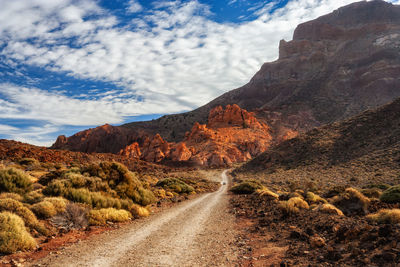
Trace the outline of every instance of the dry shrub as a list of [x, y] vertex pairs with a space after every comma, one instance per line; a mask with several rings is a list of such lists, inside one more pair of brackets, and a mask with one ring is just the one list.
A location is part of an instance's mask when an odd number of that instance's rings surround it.
[[42, 201], [33, 205], [32, 204], [31, 210], [39, 217], [45, 219], [49, 218], [55, 215], [56, 215], [57, 212], [54, 206], [51, 202], [47, 201]]
[[367, 189], [363, 189], [362, 188], [361, 193], [364, 195], [369, 198], [374, 198], [379, 199], [382, 194], [382, 191], [377, 188], [365, 188]]
[[23, 158], [19, 160], [18, 163], [22, 165], [39, 165], [39, 163], [36, 159], [32, 158]]
[[194, 191], [194, 188], [183, 181], [177, 178], [167, 178], [157, 182], [157, 184], [156, 185], [161, 187], [165, 189], [168, 189], [175, 192], [179, 194], [190, 193]]
[[23, 201], [23, 197], [21, 195], [14, 193], [1, 193], [0, 195], [0, 199], [3, 199], [8, 198], [16, 200], [17, 201], [21, 201], [19, 202]]
[[318, 195], [312, 192], [307, 192], [306, 197], [306, 199], [310, 204], [327, 203], [327, 200], [326, 200]]
[[301, 193], [296, 192], [293, 192], [289, 193], [287, 197], [288, 197], [288, 199], [296, 197], [303, 199], [304, 199], [303, 195], [299, 194]]
[[253, 180], [246, 180], [248, 181], [244, 181], [236, 185], [231, 188], [231, 191], [236, 194], [251, 194], [257, 191], [258, 190], [263, 188], [262, 184], [257, 181]]
[[400, 209], [383, 209], [381, 210], [380, 210], [376, 213], [368, 215], [367, 218], [368, 220], [376, 222], [382, 224], [396, 224], [400, 223]]
[[62, 228], [68, 231], [72, 229], [79, 229], [86, 228], [88, 225], [88, 208], [82, 205], [74, 203], [68, 203], [66, 206], [65, 211], [55, 216], [51, 219], [51, 222], [56, 226], [60, 228]]
[[26, 207], [20, 202], [13, 199], [0, 199], [0, 212], [7, 211], [14, 213], [21, 217], [24, 221], [27, 226], [31, 227], [38, 223], [38, 221], [36, 217], [32, 211]]
[[301, 208], [302, 209], [309, 209], [309, 207], [308, 203], [301, 198], [299, 197], [295, 197], [291, 198], [287, 201], [280, 201], [278, 207], [280, 210], [287, 214], [294, 214], [299, 212]]
[[22, 251], [34, 249], [37, 245], [35, 240], [29, 233], [25, 227], [24, 221], [17, 215], [9, 212], [0, 212], [0, 253], [9, 254], [19, 251]]
[[167, 198], [166, 197], [166, 191], [163, 189], [158, 189], [154, 192], [155, 194], [155, 196], [161, 199]]
[[112, 222], [122, 222], [130, 220], [132, 216], [131, 215], [128, 211], [124, 210], [119, 210], [112, 208], [109, 208], [105, 209], [93, 210], [89, 212], [89, 224], [92, 225], [103, 225], [107, 223], [107, 221]]
[[391, 203], [400, 203], [400, 185], [398, 185], [390, 187], [384, 191], [380, 197], [380, 199], [382, 202]]
[[23, 201], [30, 204], [34, 204], [39, 202], [43, 200], [44, 199], [44, 195], [43, 195], [41, 190], [37, 190], [39, 191], [32, 191], [25, 194], [24, 197]]
[[258, 189], [256, 192], [260, 195], [258, 196], [264, 197], [268, 197], [276, 199], [280, 198], [279, 197], [279, 195], [273, 192], [266, 187], [261, 188], [263, 189]]
[[139, 217], [148, 217], [150, 214], [149, 210], [145, 207], [139, 206], [141, 205], [133, 204], [131, 207], [130, 211], [133, 216], [138, 218]]
[[45, 200], [43, 201], [51, 202], [54, 207], [57, 213], [59, 213], [64, 212], [69, 201], [64, 198], [60, 197], [47, 197], [43, 199]]
[[[145, 189], [135, 174], [129, 171], [124, 165], [114, 162], [101, 162], [103, 163], [90, 165], [81, 171], [85, 174], [83, 175], [78, 172], [69, 170], [65, 172], [57, 172], [47, 175], [47, 178], [40, 180], [48, 185], [44, 190], [45, 195], [58, 196], [62, 196], [72, 201], [88, 204], [97, 208], [105, 208], [110, 207], [119, 208], [123, 207], [128, 209], [132, 203], [126, 201], [131, 201], [143, 205], [147, 205], [156, 201], [154, 194], [149, 190]], [[63, 179], [55, 179], [58, 174]], [[120, 199], [127, 200], [122, 203]]]
[[340, 216], [344, 216], [343, 212], [334, 206], [335, 205], [329, 204], [323, 204], [318, 207], [317, 206], [317, 210], [323, 213], [331, 214], [335, 214]]
[[346, 215], [359, 214], [363, 215], [367, 213], [369, 204], [370, 203], [370, 199], [365, 196], [360, 192], [357, 190], [353, 188], [347, 188], [344, 193], [343, 193], [333, 200], [333, 204], [341, 209]]
[[0, 172], [0, 192], [10, 192], [23, 194], [29, 190], [32, 184], [32, 181], [30, 176], [23, 171], [15, 168], [9, 168], [5, 169], [1, 169]]

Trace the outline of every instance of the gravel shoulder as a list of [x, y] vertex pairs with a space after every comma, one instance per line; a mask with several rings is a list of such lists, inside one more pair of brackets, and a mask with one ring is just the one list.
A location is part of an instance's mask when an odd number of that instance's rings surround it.
[[59, 254], [53, 254], [32, 264], [32, 266], [156, 266], [232, 266], [237, 257], [236, 245], [234, 245], [236, 233], [234, 229], [235, 219], [233, 215], [229, 213], [229, 197], [227, 193], [228, 180], [225, 170], [220, 177], [224, 183], [219, 190], [215, 192], [202, 195], [194, 199], [183, 202], [172, 208], [148, 218], [138, 220], [117, 230], [98, 235], [63, 249]]

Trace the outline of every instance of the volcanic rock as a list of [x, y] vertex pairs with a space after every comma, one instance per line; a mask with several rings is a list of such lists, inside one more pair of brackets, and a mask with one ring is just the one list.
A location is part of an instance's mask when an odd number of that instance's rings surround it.
[[126, 157], [131, 158], [135, 158], [139, 159], [141, 156], [141, 152], [139, 146], [140, 145], [136, 142], [135, 142], [130, 145], [129, 145], [123, 149], [120, 150], [119, 154]]
[[159, 134], [157, 134], [151, 139], [147, 138], [144, 142], [142, 148], [142, 159], [149, 162], [159, 162], [166, 158], [167, 157], [169, 157], [170, 151], [170, 145], [165, 141], [162, 138]]

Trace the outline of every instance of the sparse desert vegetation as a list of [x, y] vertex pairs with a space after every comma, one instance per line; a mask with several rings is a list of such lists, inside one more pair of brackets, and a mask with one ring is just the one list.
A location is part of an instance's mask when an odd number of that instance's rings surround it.
[[[247, 229], [246, 235], [250, 247], [255, 246], [250, 252], [244, 253], [245, 257], [252, 258], [253, 253], [257, 254], [256, 248], [263, 244], [268, 247], [288, 247], [283, 255], [282, 263], [290, 265], [319, 264], [338, 264], [342, 266], [352, 266], [367, 262], [380, 266], [387, 266], [400, 260], [397, 250], [397, 241], [400, 236], [400, 202], [396, 196], [399, 186], [386, 187], [384, 198], [379, 185], [370, 185], [363, 189], [353, 187], [333, 188], [322, 186], [313, 192], [315, 188], [308, 183], [301, 184], [290, 184], [275, 191], [267, 188], [265, 183], [257, 182], [263, 189], [249, 190], [246, 196], [242, 191], [231, 190], [235, 194], [231, 200], [232, 210], [240, 219], [253, 221], [253, 226]], [[272, 241], [261, 239], [264, 235], [273, 237]], [[242, 185], [243, 181], [239, 180], [237, 185]]]
[[[21, 158], [14, 161], [3, 161], [0, 167], [0, 254], [9, 254], [18, 251], [34, 250], [42, 242], [53, 236], [73, 230], [87, 229], [90, 225], [97, 226], [129, 221], [133, 218], [145, 217], [150, 215], [150, 205], [154, 206], [163, 203], [172, 203], [185, 198], [190, 194], [206, 192], [217, 188], [217, 183], [213, 183], [193, 171], [171, 174], [164, 172], [155, 174], [150, 171], [142, 172], [131, 172], [123, 163], [102, 161], [94, 163], [80, 164], [76, 163], [72, 164], [42, 162], [33, 158]], [[175, 176], [180, 175], [181, 179]]]

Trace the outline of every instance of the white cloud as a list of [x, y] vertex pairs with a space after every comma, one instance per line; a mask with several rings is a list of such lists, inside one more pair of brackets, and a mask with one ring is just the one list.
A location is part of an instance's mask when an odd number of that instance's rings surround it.
[[[154, 3], [154, 9], [136, 17], [129, 27], [118, 28], [118, 19], [97, 5], [96, 0], [20, 0], [14, 1], [0, 0], [0, 45], [6, 46], [0, 52], [7, 60], [43, 67], [49, 70], [67, 72], [74, 77], [115, 83], [123, 88], [125, 92], [114, 92], [88, 101], [77, 96], [68, 96], [55, 92], [48, 92], [39, 88], [27, 88], [9, 84], [0, 84], [0, 91], [8, 100], [0, 100], [0, 118], [27, 118], [35, 120], [43, 120], [55, 125], [91, 125], [123, 122], [125, 116], [146, 114], [179, 112], [200, 106], [227, 91], [245, 84], [264, 62], [275, 60], [278, 55], [279, 39], [291, 39], [295, 27], [300, 23], [330, 12], [354, 0], [292, 0], [284, 7], [270, 14], [266, 11], [271, 8], [271, 3], [265, 6], [266, 10], [258, 13], [259, 17], [255, 20], [238, 24], [213, 22], [209, 6], [195, 0], [187, 1], [162, 1]], [[128, 6], [132, 13], [139, 9], [139, 1], [130, 1]], [[136, 101], [137, 96], [145, 101]]]
[[127, 7], [128, 12], [132, 13], [136, 13], [142, 11], [143, 9], [142, 5], [140, 4], [138, 0], [130, 0], [128, 3], [128, 9]]
[[60, 130], [55, 125], [47, 124], [43, 126], [33, 126], [22, 129], [8, 125], [0, 124], [0, 135], [5, 136], [6, 138], [26, 143], [29, 143], [41, 146], [45, 146], [47, 147], [54, 143], [53, 137], [54, 133]]
[[99, 125], [105, 123], [115, 124], [122, 123], [124, 117], [145, 114], [158, 114], [163, 113], [164, 108], [177, 112], [185, 108], [185, 106], [174, 103], [167, 97], [160, 95], [156, 102], [137, 101], [132, 93], [120, 93], [116, 92], [102, 95], [98, 100], [85, 100], [69, 97], [61, 93], [55, 92], [50, 92], [36, 88], [28, 88], [6, 83], [0, 85], [0, 94], [4, 95], [8, 100], [0, 100], [0, 119], [24, 119], [45, 121], [55, 125], [72, 125], [76, 126], [95, 125]]

